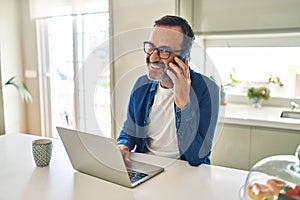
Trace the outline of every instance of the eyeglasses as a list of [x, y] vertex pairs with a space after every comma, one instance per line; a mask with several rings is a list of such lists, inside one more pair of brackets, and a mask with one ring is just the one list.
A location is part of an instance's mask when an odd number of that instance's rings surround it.
[[145, 41], [144, 44], [144, 52], [150, 55], [152, 55], [155, 50], [157, 50], [157, 52], [158, 56], [162, 59], [168, 59], [172, 53], [178, 52], [182, 52], [184, 50], [171, 50], [169, 47], [165, 46], [159, 47], [155, 47], [155, 45], [148, 41]]

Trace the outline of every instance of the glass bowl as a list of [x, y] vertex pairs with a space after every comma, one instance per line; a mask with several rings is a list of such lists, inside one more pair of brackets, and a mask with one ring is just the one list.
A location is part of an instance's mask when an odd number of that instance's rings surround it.
[[255, 164], [251, 169], [248, 174], [244, 185], [241, 189], [239, 194], [241, 200], [300, 200], [300, 144], [295, 155], [284, 155], [272, 156], [264, 159]]

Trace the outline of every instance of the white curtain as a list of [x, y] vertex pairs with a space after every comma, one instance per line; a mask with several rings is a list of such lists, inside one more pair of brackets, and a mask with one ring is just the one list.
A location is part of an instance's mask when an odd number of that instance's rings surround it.
[[84, 14], [102, 12], [107, 12], [108, 10], [108, 1], [106, 0], [29, 0], [30, 2], [30, 13], [31, 19], [36, 19], [56, 16], [69, 15]]

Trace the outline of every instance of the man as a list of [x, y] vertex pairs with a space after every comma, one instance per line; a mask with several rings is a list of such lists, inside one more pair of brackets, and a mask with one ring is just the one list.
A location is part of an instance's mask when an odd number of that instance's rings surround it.
[[189, 57], [194, 38], [194, 33], [187, 21], [179, 17], [168, 15], [156, 20], [149, 41], [144, 42], [144, 49], [146, 57], [147, 69], [147, 75], [142, 76], [136, 81], [131, 94], [128, 106], [127, 116], [117, 142], [126, 163], [130, 163], [130, 151], [134, 149], [135, 152], [146, 153], [185, 160], [192, 166], [197, 166], [203, 163], [210, 164], [210, 156], [213, 137], [217, 121], [219, 108], [219, 88], [214, 81], [201, 74], [195, 72], [189, 68]]

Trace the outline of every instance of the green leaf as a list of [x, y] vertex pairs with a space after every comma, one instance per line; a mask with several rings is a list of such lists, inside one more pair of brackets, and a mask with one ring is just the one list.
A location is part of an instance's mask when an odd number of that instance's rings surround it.
[[14, 76], [12, 77], [5, 83], [5, 87], [6, 86], [10, 85], [16, 88], [20, 95], [22, 100], [26, 102], [30, 102], [32, 101], [32, 97], [30, 92], [29, 91], [27, 87], [24, 83], [18, 84], [15, 79], [17, 78]]
[[237, 81], [239, 80], [233, 78], [233, 74], [231, 73], [229, 74], [231, 82], [234, 83], [239, 83], [241, 81]]
[[10, 78], [5, 84], [5, 85], [9, 85], [13, 83], [13, 82], [16, 77], [14, 76]]

